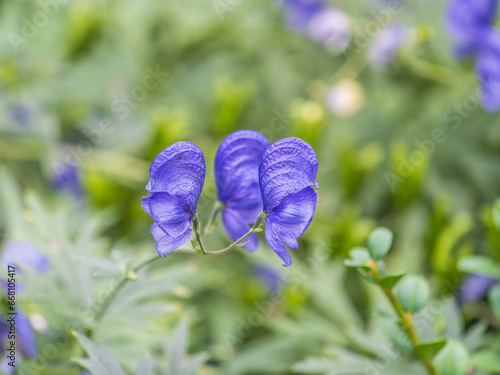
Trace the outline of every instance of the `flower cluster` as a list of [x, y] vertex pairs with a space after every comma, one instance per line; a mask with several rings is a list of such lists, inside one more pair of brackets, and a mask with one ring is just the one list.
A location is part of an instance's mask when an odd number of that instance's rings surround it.
[[351, 37], [351, 30], [350, 21], [346, 14], [336, 8], [329, 6], [322, 0], [284, 0], [284, 4], [286, 23], [292, 30], [305, 35], [314, 41], [323, 44], [330, 50], [335, 53], [341, 53], [348, 47]]
[[498, 6], [498, 0], [451, 0], [448, 5], [446, 22], [448, 32], [457, 44], [456, 51], [458, 57], [473, 57], [475, 61], [475, 69], [482, 87], [481, 94], [482, 107], [489, 112], [495, 112], [500, 110], [500, 31], [493, 26]]
[[[255, 234], [261, 222], [265, 219], [266, 228], [265, 237], [268, 244], [280, 257], [287, 267], [291, 264], [291, 257], [286, 247], [298, 250], [298, 239], [310, 225], [316, 208], [317, 194], [312, 187], [320, 187], [316, 181], [318, 162], [315, 152], [310, 145], [298, 138], [285, 138], [270, 145], [267, 139], [260, 133], [248, 130], [242, 130], [229, 135], [222, 141], [215, 156], [214, 169], [218, 202], [224, 228], [229, 237], [238, 244], [247, 239], [243, 246], [247, 251], [255, 251], [258, 247], [258, 239]], [[153, 217], [154, 221], [151, 231], [156, 241], [158, 254], [164, 256], [186, 243], [194, 229], [204, 254], [217, 253], [203, 249], [196, 211], [196, 206], [202, 190], [205, 176], [205, 163], [203, 153], [196, 145], [186, 142], [177, 142], [161, 152], [155, 159], [150, 169], [150, 180], [146, 188], [150, 193], [142, 202], [144, 210]]]

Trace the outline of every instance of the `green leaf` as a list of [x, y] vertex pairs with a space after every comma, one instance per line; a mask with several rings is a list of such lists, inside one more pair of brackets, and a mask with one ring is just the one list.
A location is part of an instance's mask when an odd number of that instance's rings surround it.
[[442, 350], [436, 355], [434, 363], [440, 375], [466, 375], [470, 364], [469, 354], [465, 346], [460, 341], [454, 340], [450, 340]]
[[488, 299], [491, 307], [497, 318], [498, 319], [500, 320], [500, 285], [496, 285], [495, 287], [491, 289], [488, 295]]
[[76, 332], [75, 336], [89, 357], [85, 359], [81, 358], [75, 359], [75, 362], [79, 363], [83, 367], [95, 374], [106, 375], [125, 375], [117, 361], [106, 348], [100, 346], [96, 346], [90, 339]]
[[396, 283], [398, 283], [400, 279], [406, 275], [406, 272], [401, 272], [401, 273], [390, 275], [384, 276], [380, 282], [380, 285], [384, 288], [388, 289], [392, 289]]
[[500, 279], [500, 267], [491, 259], [485, 256], [470, 256], [460, 260], [458, 264], [459, 270], [463, 272], [468, 273], [484, 274]]
[[444, 339], [437, 339], [437, 340], [429, 342], [424, 342], [419, 344], [415, 346], [415, 351], [423, 358], [427, 360], [432, 360], [439, 351], [445, 346], [447, 341]]
[[193, 249], [199, 252], [203, 251], [202, 250], [200, 245], [197, 240], [192, 239], [190, 240], [192, 245]]
[[473, 365], [476, 369], [490, 373], [500, 373], [500, 353], [486, 350], [485, 351], [477, 352], [472, 356], [471, 361]]
[[346, 259], [344, 262], [345, 266], [356, 268], [360, 267], [364, 269], [369, 270], [369, 262], [371, 259], [370, 255], [367, 249], [360, 247], [356, 247], [350, 251], [350, 259]]
[[500, 199], [497, 199], [494, 203], [492, 209], [492, 214], [493, 222], [495, 226], [499, 231], [500, 229]]
[[393, 235], [391, 231], [386, 228], [380, 227], [373, 230], [368, 239], [368, 246], [369, 252], [374, 259], [379, 260], [383, 258], [389, 251], [391, 247], [393, 239]]
[[428, 301], [430, 293], [428, 282], [422, 275], [407, 275], [399, 281], [395, 289], [396, 296], [405, 310], [412, 313], [416, 313], [424, 307]]

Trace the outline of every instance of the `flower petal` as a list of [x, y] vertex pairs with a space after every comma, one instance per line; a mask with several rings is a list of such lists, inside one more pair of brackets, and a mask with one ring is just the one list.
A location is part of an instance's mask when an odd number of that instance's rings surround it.
[[[172, 237], [166, 234], [162, 237], [157, 240], [156, 244], [156, 248], [157, 252], [160, 256], [164, 257], [171, 252], [177, 249], [186, 243], [190, 238], [193, 229], [188, 229], [186, 232], [176, 237]], [[159, 234], [158, 232], [155, 234]], [[152, 229], [153, 232], [153, 226]]]
[[[249, 231], [248, 222], [241, 217], [237, 211], [227, 208], [222, 211], [222, 221], [226, 232], [230, 238], [234, 241], [238, 240], [242, 236]], [[249, 241], [242, 247], [247, 251], [251, 252], [255, 251], [258, 247], [258, 237], [254, 234], [250, 236], [244, 241]]]
[[245, 224], [253, 222], [262, 210], [262, 200], [259, 188], [259, 176], [258, 172], [260, 160], [264, 152], [269, 145], [268, 140], [260, 133], [249, 130], [242, 130], [231, 134], [224, 139], [220, 145], [215, 156], [214, 171], [215, 176], [218, 200], [226, 206], [229, 206], [235, 210], [241, 209], [247, 211], [252, 211], [250, 215], [250, 221]]
[[174, 237], [181, 235], [191, 226], [191, 219], [194, 214], [179, 197], [163, 192], [158, 193], [151, 193], [148, 197], [142, 199], [147, 201], [151, 215], [160, 228], [168, 235]]
[[279, 234], [275, 231], [275, 225], [270, 220], [266, 219], [266, 223], [265, 234], [266, 241], [269, 246], [284, 262], [283, 266], [287, 267], [291, 265], [292, 259], [288, 251], [285, 246], [284, 246]]
[[181, 196], [188, 206], [195, 209], [197, 203], [204, 183], [206, 168], [203, 154], [199, 147], [189, 142], [177, 142], [167, 148], [157, 155], [150, 168], [150, 180], [146, 188], [150, 192], [166, 192], [173, 195]]
[[[306, 187], [306, 188], [297, 193], [287, 196], [279, 206], [277, 207], [268, 215], [267, 220], [273, 222], [276, 231], [282, 238], [297, 238], [303, 234], [310, 224], [314, 215], [317, 202], [317, 193], [310, 187]], [[296, 249], [296, 244], [288, 241], [287, 246]]]
[[263, 199], [264, 212], [269, 213], [285, 199], [289, 195], [300, 191], [306, 187], [311, 186], [319, 187], [316, 181], [316, 177], [318, 168], [318, 161], [315, 153], [312, 147], [303, 140], [296, 138], [286, 138], [272, 144], [263, 154], [259, 169], [260, 186]]

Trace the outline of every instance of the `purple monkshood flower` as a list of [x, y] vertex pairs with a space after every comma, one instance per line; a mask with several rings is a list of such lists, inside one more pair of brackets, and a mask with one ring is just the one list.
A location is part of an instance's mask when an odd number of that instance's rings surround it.
[[286, 247], [297, 250], [298, 246], [297, 238], [305, 232], [313, 218], [317, 201], [317, 194], [311, 186], [319, 187], [316, 178], [318, 167], [317, 157], [312, 147], [303, 140], [296, 138], [285, 138], [274, 143], [263, 153], [259, 168], [259, 180], [263, 203], [263, 210], [266, 215], [265, 239], [268, 244], [284, 262], [284, 266], [291, 266], [292, 260]]
[[457, 56], [463, 57], [475, 54], [481, 47], [485, 38], [485, 34], [491, 29], [495, 19], [498, 6], [498, 0], [453, 0], [448, 3], [446, 14], [446, 27], [449, 34], [457, 44]]
[[463, 305], [469, 302], [472, 302], [480, 300], [487, 296], [491, 288], [500, 282], [499, 280], [493, 277], [487, 275], [481, 274], [471, 274], [466, 277], [460, 288], [457, 298], [458, 304]]
[[404, 25], [397, 23], [393, 23], [378, 31], [373, 40], [369, 50], [368, 57], [369, 62], [375, 67], [384, 67], [392, 61], [401, 47], [408, 37], [408, 31]]
[[[215, 157], [214, 170], [218, 201], [224, 205], [222, 212], [222, 221], [226, 232], [231, 239], [235, 241], [245, 234], [249, 229], [248, 225], [254, 223], [262, 210], [262, 200], [259, 187], [259, 163], [262, 155], [270, 143], [261, 133], [249, 130], [241, 130], [229, 135], [223, 140], [218, 149]], [[247, 251], [255, 251], [258, 246], [258, 239], [256, 235], [251, 235], [244, 247]]]
[[206, 170], [204, 156], [201, 150], [191, 142], [177, 142], [164, 150], [156, 156], [149, 170], [150, 180], [146, 187], [150, 194], [142, 200], [142, 207], [155, 221], [151, 228], [151, 232], [156, 241], [156, 249], [159, 255], [163, 257], [184, 244], [189, 240], [192, 232], [192, 219], [196, 212], [196, 208], [204, 182]]

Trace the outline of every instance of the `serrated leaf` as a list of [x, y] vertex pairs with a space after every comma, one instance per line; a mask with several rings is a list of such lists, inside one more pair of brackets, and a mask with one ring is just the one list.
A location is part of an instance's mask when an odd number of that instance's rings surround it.
[[398, 274], [388, 275], [382, 278], [381, 282], [380, 280], [380, 285], [384, 288], [388, 289], [392, 289], [397, 283], [400, 279], [406, 275], [406, 272], [402, 272]]
[[406, 275], [403, 279], [398, 282], [395, 289], [396, 296], [405, 310], [412, 313], [415, 313], [422, 309], [427, 303], [429, 298], [430, 292], [429, 286], [427, 281], [422, 275]]
[[75, 359], [75, 361], [93, 373], [103, 375], [125, 375], [118, 362], [106, 348], [96, 345], [88, 338], [76, 332], [75, 336], [90, 358], [81, 358]]
[[380, 227], [373, 230], [368, 239], [368, 248], [369, 252], [374, 259], [379, 260], [383, 258], [389, 251], [391, 247], [393, 239], [393, 235], [391, 231], [386, 228]]
[[450, 340], [442, 350], [436, 355], [434, 363], [440, 375], [466, 375], [468, 370], [470, 361], [469, 358], [469, 354], [465, 346], [460, 341], [454, 340]]
[[437, 340], [430, 342], [424, 342], [419, 344], [414, 347], [415, 351], [423, 358], [427, 360], [432, 360], [439, 351], [446, 345], [447, 341], [444, 339], [437, 339]]
[[493, 260], [485, 256], [470, 256], [460, 260], [458, 263], [458, 267], [460, 271], [467, 273], [479, 274], [483, 274], [491, 276], [496, 278], [500, 280], [500, 266], [496, 264]]

